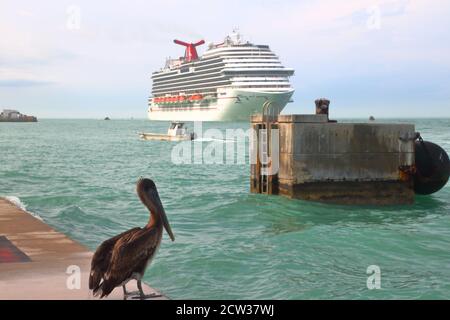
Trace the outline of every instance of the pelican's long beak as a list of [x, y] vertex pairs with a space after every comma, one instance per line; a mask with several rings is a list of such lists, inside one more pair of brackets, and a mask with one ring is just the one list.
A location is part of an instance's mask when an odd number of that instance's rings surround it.
[[154, 205], [157, 213], [161, 217], [163, 224], [164, 227], [173, 242], [175, 238], [166, 215], [165, 211], [158, 194], [157, 191], [151, 191], [153, 192], [149, 192], [149, 194]]

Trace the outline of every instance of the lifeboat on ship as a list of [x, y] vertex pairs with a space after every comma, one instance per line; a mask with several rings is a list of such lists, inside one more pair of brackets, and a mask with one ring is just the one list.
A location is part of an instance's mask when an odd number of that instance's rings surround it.
[[202, 100], [203, 96], [200, 94], [193, 94], [195, 95], [190, 96], [189, 100], [195, 102]]

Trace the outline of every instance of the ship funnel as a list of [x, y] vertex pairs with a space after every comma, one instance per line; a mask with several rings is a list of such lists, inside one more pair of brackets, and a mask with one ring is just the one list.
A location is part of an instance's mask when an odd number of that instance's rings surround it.
[[205, 43], [205, 41], [203, 40], [201, 40], [195, 43], [187, 43], [183, 41], [177, 40], [175, 38], [174, 43], [175, 43], [186, 47], [185, 54], [185, 56], [184, 57], [186, 62], [188, 62], [193, 61], [198, 59], [198, 55], [197, 52], [196, 47]]

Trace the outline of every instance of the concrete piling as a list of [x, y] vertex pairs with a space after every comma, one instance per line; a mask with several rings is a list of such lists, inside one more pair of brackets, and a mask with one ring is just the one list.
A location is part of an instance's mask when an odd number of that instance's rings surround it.
[[[316, 102], [316, 115], [279, 115], [271, 120], [269, 127], [262, 115], [252, 117], [252, 128], [257, 132], [256, 144], [252, 151], [258, 154], [268, 154], [271, 160], [268, 164], [270, 174], [266, 177], [262, 170], [264, 166], [259, 159], [251, 168], [251, 192], [258, 193], [278, 194], [292, 198], [344, 204], [406, 204], [414, 202], [413, 176], [405, 173], [414, 171], [414, 141], [416, 136], [414, 124], [352, 123], [338, 123], [328, 119], [329, 100], [319, 98]], [[267, 147], [260, 143], [261, 128], [267, 128], [267, 136], [274, 136], [276, 129], [278, 136], [278, 147], [273, 144], [273, 140], [266, 138], [270, 142]], [[273, 167], [273, 163], [278, 163], [278, 168]]]

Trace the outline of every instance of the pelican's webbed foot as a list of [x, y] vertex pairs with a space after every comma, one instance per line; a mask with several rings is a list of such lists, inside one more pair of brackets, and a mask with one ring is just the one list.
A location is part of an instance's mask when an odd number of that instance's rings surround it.
[[138, 299], [143, 300], [150, 299], [163, 296], [161, 294], [153, 293], [149, 294], [145, 294], [142, 288], [142, 285], [140, 280], [138, 280], [137, 283], [137, 285], [139, 292], [137, 292], [138, 294], [138, 296], [133, 296], [132, 299]]
[[136, 297], [136, 296], [140, 296], [140, 291], [135, 291], [129, 292], [126, 290], [126, 286], [125, 285], [121, 286], [123, 287], [124, 300], [127, 300], [127, 298], [131, 297], [132, 299]]
[[138, 299], [142, 300], [151, 299], [163, 296], [161, 294], [153, 293], [151, 294], [146, 294], [140, 295], [140, 294], [136, 296], [133, 296], [132, 299]]

